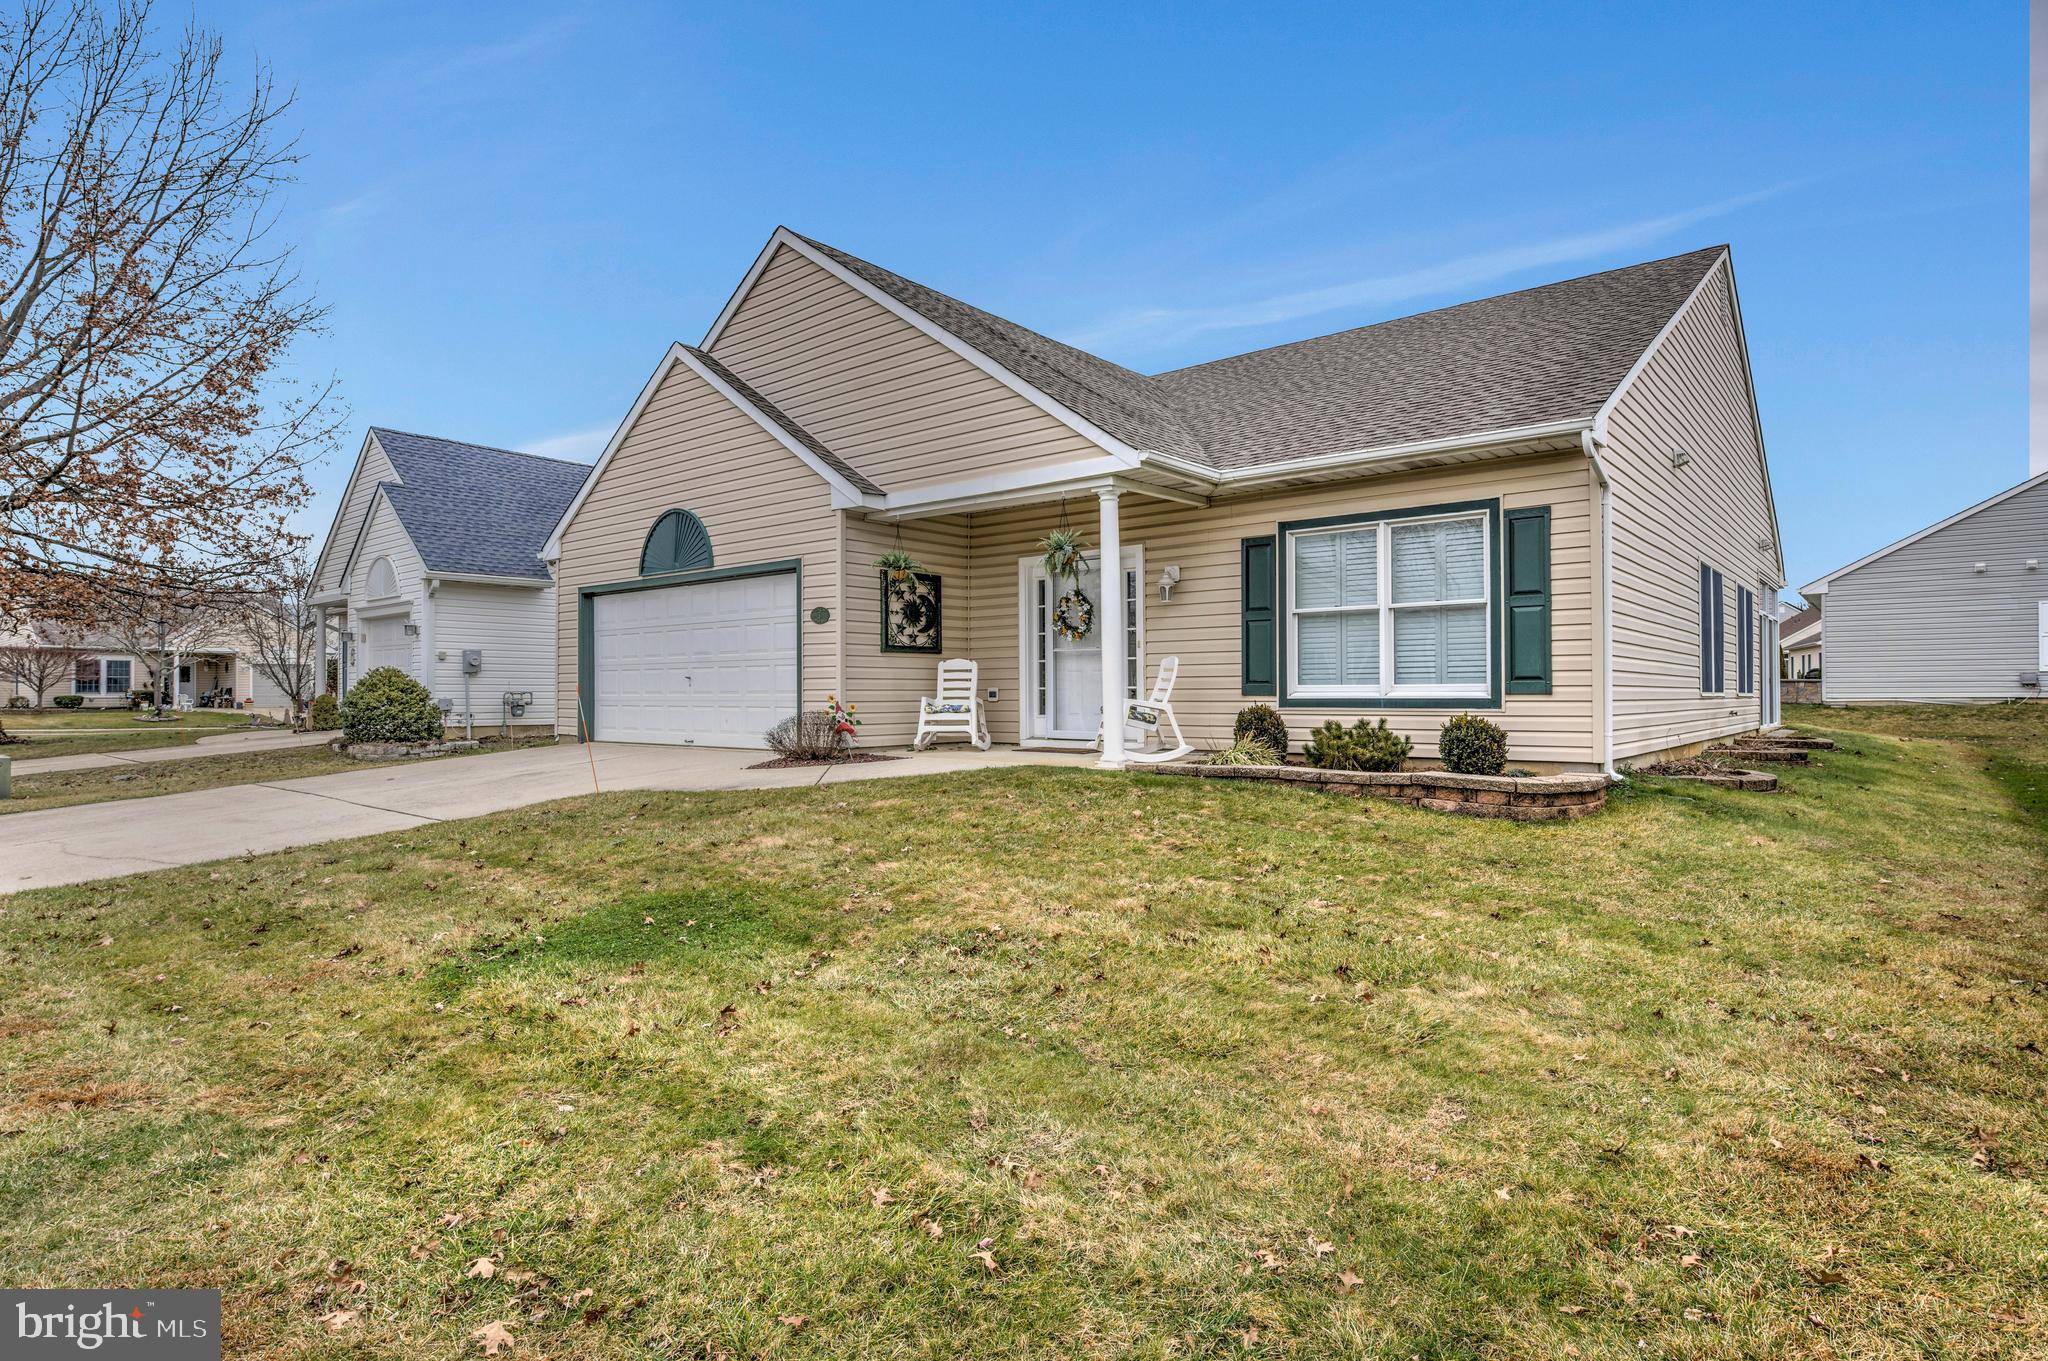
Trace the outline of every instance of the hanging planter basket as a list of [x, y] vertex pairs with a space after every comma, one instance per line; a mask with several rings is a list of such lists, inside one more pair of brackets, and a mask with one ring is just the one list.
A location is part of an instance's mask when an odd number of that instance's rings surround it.
[[875, 560], [875, 566], [885, 572], [891, 582], [899, 585], [907, 582], [924, 570], [921, 562], [908, 552], [899, 548], [883, 554]]
[[1042, 560], [1047, 577], [1055, 579], [1063, 578], [1075, 582], [1077, 591], [1080, 576], [1085, 567], [1086, 544], [1079, 534], [1062, 526], [1045, 536], [1039, 543], [1043, 556]]

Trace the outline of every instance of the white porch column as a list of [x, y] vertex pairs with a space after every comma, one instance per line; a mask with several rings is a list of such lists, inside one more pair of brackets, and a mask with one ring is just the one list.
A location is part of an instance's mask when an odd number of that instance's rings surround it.
[[1106, 769], [1124, 768], [1125, 656], [1124, 600], [1121, 559], [1118, 488], [1110, 487], [1099, 490], [1100, 597], [1096, 621], [1101, 653], [1102, 711], [1102, 740], [1099, 767]]

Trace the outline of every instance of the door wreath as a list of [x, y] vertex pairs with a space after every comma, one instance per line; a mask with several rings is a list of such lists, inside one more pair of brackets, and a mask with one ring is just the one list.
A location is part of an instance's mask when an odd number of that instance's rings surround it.
[[1092, 629], [1093, 615], [1093, 603], [1081, 588], [1077, 579], [1071, 590], [1059, 597], [1055, 604], [1052, 616], [1053, 628], [1063, 639], [1075, 642], [1085, 639]]

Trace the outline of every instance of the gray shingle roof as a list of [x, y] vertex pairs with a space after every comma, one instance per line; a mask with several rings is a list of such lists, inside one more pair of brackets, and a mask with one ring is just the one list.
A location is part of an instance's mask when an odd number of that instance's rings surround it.
[[882, 489], [815, 438], [708, 352], [686, 345], [685, 350], [756, 407], [786, 433], [830, 466], [856, 488], [865, 492], [880, 494]]
[[546, 540], [591, 471], [590, 465], [380, 428], [371, 429], [401, 480], [379, 484], [430, 571], [548, 580], [549, 574], [539, 555]]
[[1218, 470], [1251, 468], [1309, 457], [1593, 416], [1726, 248], [1717, 246], [1148, 376], [1080, 351], [804, 236], [806, 242], [877, 289], [1120, 439], [1142, 450], [1178, 455]]

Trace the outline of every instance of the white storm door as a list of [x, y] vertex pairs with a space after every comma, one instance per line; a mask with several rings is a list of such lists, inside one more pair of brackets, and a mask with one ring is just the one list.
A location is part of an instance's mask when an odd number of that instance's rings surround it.
[[798, 711], [797, 577], [793, 572], [599, 595], [593, 600], [593, 731], [597, 740], [730, 747], [763, 747], [767, 730]]
[[[1031, 737], [1064, 741], [1094, 741], [1099, 734], [1101, 709], [1101, 637], [1094, 628], [1079, 641], [1062, 638], [1051, 623], [1059, 598], [1073, 589], [1070, 578], [1047, 579], [1042, 564], [1032, 561], [1022, 575], [1026, 597], [1022, 614], [1026, 622], [1025, 650], [1034, 674], [1028, 698]], [[1135, 697], [1142, 679], [1142, 548], [1134, 547], [1124, 552], [1125, 656], [1126, 692]], [[1099, 558], [1094, 558], [1082, 573], [1082, 588], [1100, 619], [1101, 589]]]

